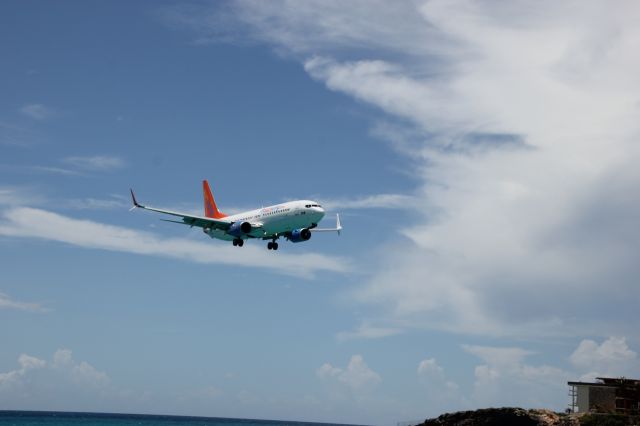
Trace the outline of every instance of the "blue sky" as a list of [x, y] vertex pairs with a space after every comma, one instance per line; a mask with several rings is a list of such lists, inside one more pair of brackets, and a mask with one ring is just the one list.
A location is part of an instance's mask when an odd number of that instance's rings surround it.
[[[257, 2], [15, 2], [2, 3], [0, 17], [0, 259], [0, 409], [44, 409], [159, 413], [385, 424], [437, 415], [444, 411], [505, 405], [562, 409], [567, 405], [566, 381], [603, 375], [639, 376], [637, 225], [638, 92], [640, 64], [635, 53], [637, 5], [629, 2], [613, 12], [602, 2], [500, 6], [492, 2]], [[141, 202], [195, 213], [202, 209], [201, 179], [209, 179], [221, 210], [235, 211], [298, 198], [314, 198], [343, 218], [344, 235], [317, 235], [306, 244], [284, 244], [276, 254], [251, 241], [240, 250], [142, 211], [129, 212], [128, 188], [134, 186]]]

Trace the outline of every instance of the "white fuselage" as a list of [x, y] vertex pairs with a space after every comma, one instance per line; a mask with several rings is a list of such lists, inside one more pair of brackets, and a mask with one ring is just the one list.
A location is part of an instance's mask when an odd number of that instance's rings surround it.
[[[240, 238], [244, 239], [249, 238], [268, 238], [290, 232], [299, 229], [316, 227], [325, 214], [323, 209], [316, 201], [306, 200], [298, 200], [231, 215], [223, 218], [231, 222], [248, 222], [252, 224], [260, 224], [263, 225]], [[232, 240], [237, 238], [220, 229], [214, 229], [208, 230], [204, 230], [210, 237], [225, 240]]]

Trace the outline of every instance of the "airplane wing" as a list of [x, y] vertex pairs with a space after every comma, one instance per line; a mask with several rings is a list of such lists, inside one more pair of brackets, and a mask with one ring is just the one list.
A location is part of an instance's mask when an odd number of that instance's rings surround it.
[[309, 230], [313, 232], [337, 232], [339, 236], [342, 229], [343, 229], [341, 225], [339, 214], [336, 214], [336, 227], [334, 228], [310, 228]]
[[139, 204], [136, 199], [132, 188], [131, 191], [132, 200], [134, 205], [131, 209], [139, 208], [157, 212], [182, 218], [182, 221], [162, 219], [165, 221], [199, 227], [215, 229], [228, 230], [232, 223], [228, 221], [206, 217], [196, 216], [188, 214], [150, 207]]

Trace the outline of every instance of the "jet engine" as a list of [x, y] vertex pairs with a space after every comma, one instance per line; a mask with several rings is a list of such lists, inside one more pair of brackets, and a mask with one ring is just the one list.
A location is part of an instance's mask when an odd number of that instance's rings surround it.
[[311, 237], [311, 232], [310, 230], [306, 228], [301, 228], [303, 229], [296, 229], [291, 232], [291, 235], [289, 239], [290, 241], [296, 243], [306, 241], [310, 239]]
[[227, 232], [229, 234], [236, 237], [240, 237], [241, 235], [250, 233], [252, 229], [252, 225], [248, 222], [244, 221], [246, 222], [234, 222], [229, 228]]

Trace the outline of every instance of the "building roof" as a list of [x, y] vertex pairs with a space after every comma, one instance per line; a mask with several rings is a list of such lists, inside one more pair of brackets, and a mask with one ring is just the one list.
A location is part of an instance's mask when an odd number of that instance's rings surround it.
[[566, 383], [572, 386], [580, 385], [598, 387], [608, 387], [631, 386], [640, 386], [640, 379], [628, 379], [623, 377], [615, 378], [597, 377], [596, 379], [601, 382], [590, 382], [570, 381]]

